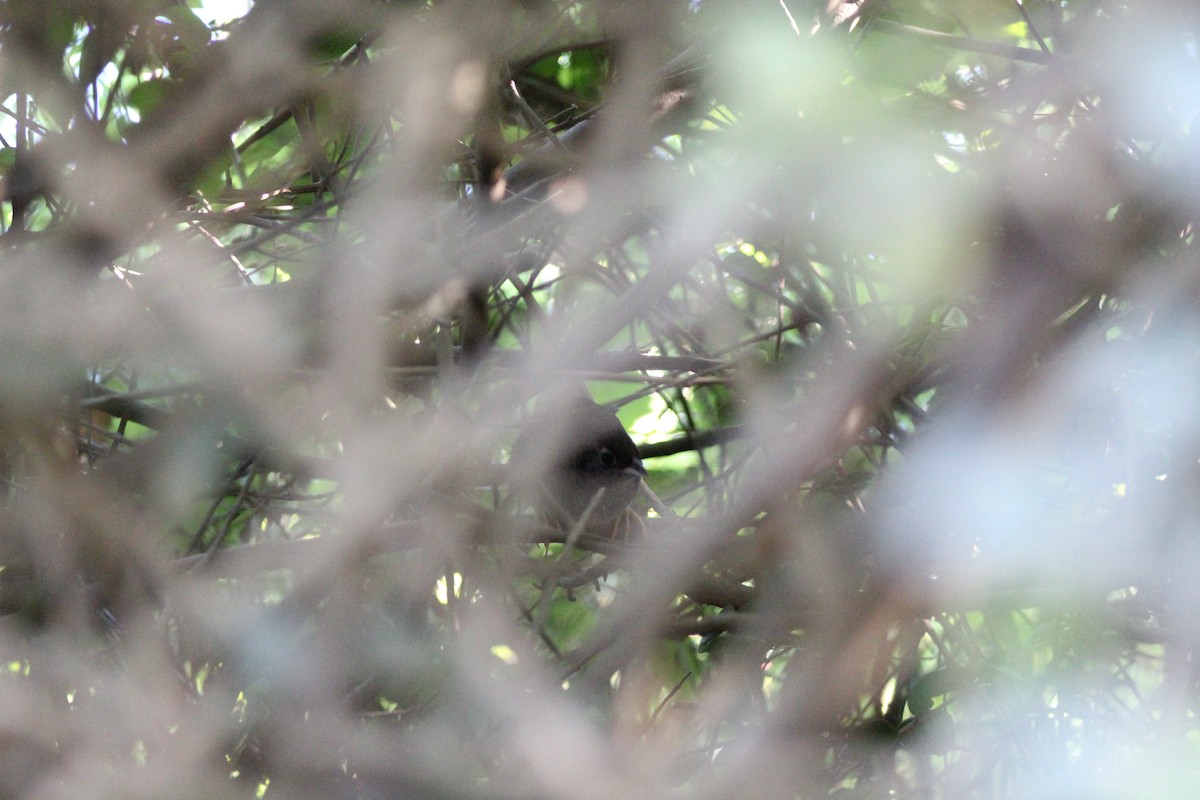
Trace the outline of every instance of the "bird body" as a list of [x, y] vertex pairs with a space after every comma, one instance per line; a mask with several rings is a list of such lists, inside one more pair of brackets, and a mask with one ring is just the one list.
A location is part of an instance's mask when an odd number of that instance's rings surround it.
[[528, 426], [514, 445], [514, 462], [524, 473], [537, 475], [532, 490], [524, 493], [531, 499], [539, 516], [548, 523], [569, 531], [581, 523], [583, 532], [613, 538], [626, 538], [642, 528], [640, 519], [630, 508], [646, 474], [636, 446], [614, 413], [588, 399], [576, 397], [550, 410], [542, 424]]

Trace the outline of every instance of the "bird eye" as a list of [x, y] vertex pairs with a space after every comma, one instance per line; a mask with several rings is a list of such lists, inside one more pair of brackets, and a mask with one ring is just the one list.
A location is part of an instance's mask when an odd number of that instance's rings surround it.
[[606, 468], [613, 468], [616, 464], [616, 456], [609, 448], [605, 447], [600, 449], [599, 454], [599, 460], [601, 465]]

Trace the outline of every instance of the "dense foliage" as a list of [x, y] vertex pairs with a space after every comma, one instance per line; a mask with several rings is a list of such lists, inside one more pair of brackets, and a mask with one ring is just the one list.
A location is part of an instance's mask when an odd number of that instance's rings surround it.
[[[12, 0], [0, 5], [0, 446], [4, 498], [0, 512], [0, 793], [14, 797], [919, 797], [1158, 796], [1197, 788], [1200, 522], [1200, 321], [1193, 221], [1200, 215], [1200, 163], [1191, 125], [1200, 106], [1199, 13], [1185, 4], [1067, 0], [524, 2], [261, 0], [232, 22], [181, 0]], [[514, 439], [561, 429], [538, 399], [565, 385], [618, 408], [648, 467], [645, 534], [616, 541], [546, 527], [517, 488], [539, 478], [509, 456]]]

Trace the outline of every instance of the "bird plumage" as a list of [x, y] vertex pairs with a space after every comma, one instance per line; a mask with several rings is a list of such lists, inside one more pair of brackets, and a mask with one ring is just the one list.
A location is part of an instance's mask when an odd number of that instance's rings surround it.
[[536, 476], [524, 493], [531, 500], [539, 516], [548, 523], [568, 530], [581, 523], [585, 532], [608, 537], [625, 538], [641, 530], [640, 518], [630, 508], [646, 473], [635, 444], [614, 413], [588, 399], [576, 397], [549, 409], [540, 409], [536, 420], [524, 430], [514, 446], [513, 463], [525, 474], [526, 484], [530, 475]]

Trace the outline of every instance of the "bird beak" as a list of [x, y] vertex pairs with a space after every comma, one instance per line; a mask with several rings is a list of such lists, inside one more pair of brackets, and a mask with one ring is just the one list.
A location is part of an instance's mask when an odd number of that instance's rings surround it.
[[641, 478], [646, 476], [647, 472], [640, 458], [635, 457], [631, 466], [627, 467], [622, 470], [623, 473]]

